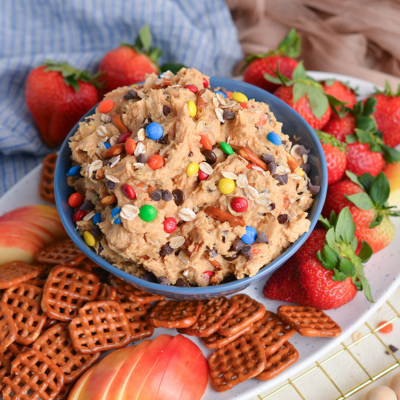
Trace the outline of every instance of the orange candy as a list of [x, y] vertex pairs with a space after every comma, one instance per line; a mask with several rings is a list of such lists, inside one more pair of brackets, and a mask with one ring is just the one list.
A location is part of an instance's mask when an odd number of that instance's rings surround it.
[[75, 193], [71, 195], [68, 200], [68, 203], [70, 207], [75, 208], [80, 207], [83, 203], [84, 200], [82, 194], [78, 193]]
[[110, 112], [113, 108], [114, 107], [114, 103], [112, 100], [108, 99], [104, 100], [99, 103], [98, 109], [100, 113], [106, 113]]
[[239, 104], [241, 105], [240, 106], [243, 108], [248, 109], [248, 105], [247, 102], [243, 102]]
[[257, 125], [263, 125], [267, 123], [268, 119], [267, 115], [265, 114], [260, 114], [260, 115]]
[[128, 155], [133, 155], [136, 148], [136, 144], [134, 140], [132, 138], [128, 138], [126, 142], [125, 143], [125, 150]]
[[158, 169], [164, 166], [165, 162], [164, 158], [162, 156], [158, 155], [153, 155], [149, 158], [148, 163], [149, 167], [153, 169], [154, 170]]
[[[391, 333], [393, 329], [393, 325], [390, 323], [383, 328], [378, 331], [385, 334]], [[379, 323], [378, 326], [379, 327], [387, 323], [387, 321], [383, 321]]]
[[200, 142], [204, 148], [208, 150], [212, 150], [212, 144], [209, 138], [205, 135], [200, 135], [201, 139], [200, 138]]
[[228, 98], [231, 98], [232, 96], [232, 92], [231, 91], [227, 91], [226, 95], [227, 95]]

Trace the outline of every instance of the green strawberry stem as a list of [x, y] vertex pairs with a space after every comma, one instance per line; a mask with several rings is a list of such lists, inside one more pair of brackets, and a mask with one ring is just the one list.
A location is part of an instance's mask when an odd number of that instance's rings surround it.
[[334, 147], [338, 148], [343, 153], [346, 149], [346, 145], [345, 145], [332, 135], [328, 133], [315, 129], [314, 130], [320, 140], [323, 144], [330, 144]]
[[375, 89], [375, 93], [373, 94], [383, 94], [387, 96], [394, 97], [400, 96], [400, 83], [398, 86], [397, 93], [393, 93], [393, 92], [390, 85], [388, 81], [386, 79], [385, 83], [385, 87], [384, 91], [379, 90], [376, 86]]
[[66, 62], [56, 62], [48, 59], [44, 60], [42, 65], [47, 67], [44, 71], [56, 71], [61, 73], [64, 78], [65, 84], [73, 87], [76, 92], [80, 91], [79, 90], [79, 80], [93, 84], [97, 88], [102, 87], [96, 80], [101, 73], [93, 74], [85, 70], [80, 70], [72, 66]]

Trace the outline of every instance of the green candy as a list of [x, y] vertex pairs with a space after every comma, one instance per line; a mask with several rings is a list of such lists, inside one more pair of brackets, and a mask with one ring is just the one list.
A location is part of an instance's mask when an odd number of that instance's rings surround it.
[[143, 220], [147, 222], [150, 222], [154, 220], [157, 216], [157, 212], [156, 208], [150, 205], [145, 205], [140, 208], [139, 217]]
[[228, 143], [224, 142], [220, 142], [220, 147], [223, 152], [228, 155], [230, 155], [234, 153], [233, 149], [232, 148]]

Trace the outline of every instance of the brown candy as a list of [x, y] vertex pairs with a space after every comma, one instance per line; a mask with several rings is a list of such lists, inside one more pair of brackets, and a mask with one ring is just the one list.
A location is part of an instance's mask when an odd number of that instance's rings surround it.
[[55, 203], [54, 184], [54, 176], [56, 163], [58, 156], [56, 153], [50, 153], [44, 158], [42, 171], [39, 189], [39, 193], [42, 198], [46, 201], [50, 202]]

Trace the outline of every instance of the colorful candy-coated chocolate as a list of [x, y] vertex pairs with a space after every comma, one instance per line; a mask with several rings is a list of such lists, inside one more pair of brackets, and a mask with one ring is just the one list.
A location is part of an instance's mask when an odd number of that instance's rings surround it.
[[191, 100], [187, 102], [187, 104], [189, 111], [190, 117], [195, 117], [197, 112], [197, 108], [195, 102], [192, 100]]
[[240, 106], [245, 109], [248, 109], [249, 107], [247, 103], [248, 102], [244, 102], [240, 103]]
[[78, 193], [74, 193], [69, 197], [68, 202], [69, 206], [73, 208], [75, 208], [80, 207], [83, 203], [84, 200], [82, 194]]
[[255, 242], [257, 236], [257, 232], [256, 229], [250, 226], [246, 226], [246, 234], [241, 237], [242, 242], [249, 245]]
[[200, 142], [204, 148], [208, 150], [212, 150], [212, 144], [208, 136], [204, 135], [200, 135]]
[[122, 191], [123, 193], [127, 198], [132, 200], [135, 199], [136, 195], [136, 194], [133, 188], [128, 184], [123, 184], [122, 187]]
[[205, 78], [203, 78], [203, 84], [204, 88], [208, 88], [209, 87], [209, 83], [207, 79]]
[[149, 158], [148, 163], [149, 167], [154, 170], [164, 167], [165, 161], [163, 157], [159, 155], [153, 155]]
[[83, 218], [86, 214], [85, 211], [81, 210], [77, 210], [72, 216], [73, 223], [74, 222], [76, 222], [83, 219]]
[[112, 100], [108, 99], [104, 100], [99, 103], [98, 109], [100, 113], [108, 113], [112, 110], [114, 106], [114, 102]]
[[228, 155], [234, 154], [232, 153], [234, 152], [232, 148], [228, 143], [224, 142], [220, 142], [220, 147], [223, 152]]
[[104, 143], [103, 143], [106, 149], [109, 149], [111, 146], [111, 144], [106, 142]]
[[118, 137], [118, 142], [121, 143], [125, 143], [131, 135], [133, 133], [128, 131], [120, 135], [119, 139]]
[[282, 140], [280, 136], [274, 132], [269, 132], [267, 135], [267, 139], [273, 144], [278, 146], [282, 144]]
[[235, 188], [235, 184], [234, 180], [227, 178], [221, 178], [218, 183], [218, 188], [222, 194], [229, 194], [233, 192]]
[[113, 221], [113, 223], [117, 224], [121, 224], [121, 220], [119, 216], [121, 209], [120, 207], [114, 207], [111, 212], [111, 217]]
[[133, 155], [137, 145], [136, 145], [135, 141], [132, 138], [128, 138], [125, 143], [125, 150], [128, 155]]
[[209, 176], [209, 175], [200, 170], [199, 173], [199, 179], [202, 180], [206, 180]]
[[242, 212], [246, 211], [248, 207], [248, 200], [242, 197], [236, 197], [232, 200], [231, 205], [232, 209], [236, 212]]
[[88, 231], [85, 231], [83, 235], [84, 240], [88, 246], [94, 247], [96, 241], [95, 240], [94, 236]]
[[176, 230], [177, 226], [177, 223], [175, 219], [176, 218], [170, 217], [164, 220], [164, 231], [167, 233], [172, 233]]
[[221, 94], [224, 98], [227, 98], [226, 94], [221, 91], [216, 90], [214, 93], [217, 94], [217, 93]]
[[196, 174], [199, 170], [199, 164], [195, 162], [193, 162], [188, 165], [186, 170], [187, 176], [190, 176]]
[[95, 225], [96, 225], [102, 222], [102, 220], [101, 213], [96, 213], [93, 217], [92, 221], [94, 224]]
[[191, 92], [196, 93], [198, 92], [198, 88], [194, 85], [188, 84], [189, 85], [185, 85], [184, 88], [185, 88], [191, 91]]
[[238, 92], [234, 92], [233, 94], [232, 92], [232, 99], [240, 103], [247, 102], [248, 100], [247, 96], [246, 96], [242, 93]]
[[67, 174], [67, 175], [71, 177], [75, 177], [75, 176], [79, 175], [81, 168], [81, 166], [79, 165], [71, 167], [68, 171]]
[[163, 135], [163, 129], [161, 125], [159, 123], [155, 122], [151, 122], [146, 128], [146, 134], [148, 138], [152, 140], [156, 140], [160, 139]]
[[143, 205], [140, 209], [139, 216], [141, 219], [147, 222], [150, 222], [154, 220], [157, 216], [157, 212], [156, 208], [150, 205]]

